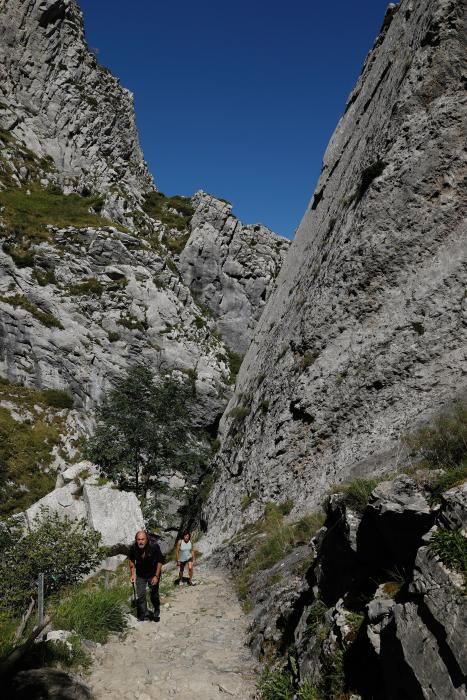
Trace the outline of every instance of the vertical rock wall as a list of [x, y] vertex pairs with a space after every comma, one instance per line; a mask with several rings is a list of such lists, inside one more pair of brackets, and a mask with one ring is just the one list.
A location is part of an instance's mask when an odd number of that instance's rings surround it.
[[[261, 502], [292, 498], [297, 512], [312, 509], [333, 482], [374, 471], [392, 469], [397, 465], [399, 436], [466, 391], [466, 265], [465, 189], [466, 45], [465, 3], [460, 0], [404, 0], [389, 7], [381, 30], [325, 154], [320, 179], [277, 282], [278, 289], [268, 303], [240, 372], [235, 394], [221, 422], [222, 446], [218, 461], [220, 475], [206, 510], [212, 544], [235, 531], [243, 520], [258, 517]], [[242, 513], [241, 504], [246, 495], [251, 505]]]

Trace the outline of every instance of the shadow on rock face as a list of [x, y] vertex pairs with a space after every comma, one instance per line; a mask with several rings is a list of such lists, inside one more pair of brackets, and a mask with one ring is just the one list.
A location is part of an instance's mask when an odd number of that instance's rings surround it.
[[89, 689], [78, 680], [65, 672], [53, 669], [34, 669], [20, 672], [10, 681], [6, 694], [3, 697], [7, 700], [92, 700], [92, 695]]

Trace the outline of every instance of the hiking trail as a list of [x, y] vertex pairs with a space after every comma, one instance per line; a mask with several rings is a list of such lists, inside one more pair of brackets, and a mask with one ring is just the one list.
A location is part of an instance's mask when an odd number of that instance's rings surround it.
[[[245, 643], [248, 621], [240, 606], [227, 573], [211, 569], [204, 563], [196, 567], [195, 576], [196, 586], [174, 586], [174, 595], [169, 598], [161, 598], [161, 622], [138, 622], [121, 637], [112, 637], [109, 642], [96, 650], [92, 667], [86, 680], [96, 700], [163, 700], [175, 697], [179, 700], [213, 700], [233, 698], [248, 700], [255, 697], [255, 687], [258, 674], [258, 665]], [[175, 578], [177, 573], [173, 571], [163, 573], [164, 578]]]

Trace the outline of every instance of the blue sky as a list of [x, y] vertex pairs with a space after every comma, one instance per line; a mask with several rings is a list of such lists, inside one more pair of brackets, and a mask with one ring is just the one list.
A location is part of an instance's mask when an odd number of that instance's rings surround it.
[[315, 187], [326, 145], [344, 108], [347, 97], [360, 72], [361, 66], [382, 24], [387, 0], [360, 0], [356, 2], [317, 2], [313, 0], [216, 0], [179, 0], [170, 3], [159, 0], [79, 0], [85, 16], [86, 35], [89, 45], [98, 51], [98, 58], [134, 93], [137, 121], [144, 154], [159, 189], [167, 194], [191, 194], [200, 188], [233, 202], [235, 214], [246, 223], [264, 223], [279, 233], [292, 237]]

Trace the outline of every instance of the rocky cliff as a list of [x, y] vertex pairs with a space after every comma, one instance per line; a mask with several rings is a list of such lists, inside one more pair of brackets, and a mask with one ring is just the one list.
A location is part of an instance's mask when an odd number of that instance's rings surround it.
[[[277, 275], [289, 242], [260, 226], [244, 226], [231, 213], [231, 206], [202, 192], [193, 197], [168, 197], [155, 190], [139, 147], [131, 95], [96, 59], [85, 43], [81, 12], [75, 0], [0, 0], [0, 375], [13, 385], [66, 391], [72, 401], [69, 424], [74, 437], [91, 427], [93, 410], [112, 381], [137, 362], [144, 362], [157, 373], [179, 372], [190, 376], [198, 399], [193, 422], [214, 431], [231, 393], [240, 358], [234, 351], [244, 351]], [[6, 410], [16, 410], [8, 401], [0, 405]]]
[[267, 501], [293, 500], [295, 514], [313, 509], [333, 483], [368, 473], [394, 469], [401, 463], [400, 436], [466, 391], [466, 284], [465, 173], [465, 4], [459, 0], [404, 0], [398, 5], [390, 5], [381, 30], [325, 154], [319, 182], [276, 283], [278, 288], [267, 304], [243, 364], [234, 395], [221, 422], [222, 449], [216, 464], [220, 475], [206, 510], [211, 545], [234, 533], [244, 521], [256, 520]]
[[100, 66], [85, 42], [81, 10], [75, 0], [0, 0], [0, 124], [39, 156], [50, 156], [56, 165], [61, 182], [67, 190], [100, 192], [123, 209], [126, 199], [140, 200], [143, 193], [152, 189], [152, 180], [142, 156], [135, 124], [132, 96], [105, 67]]

